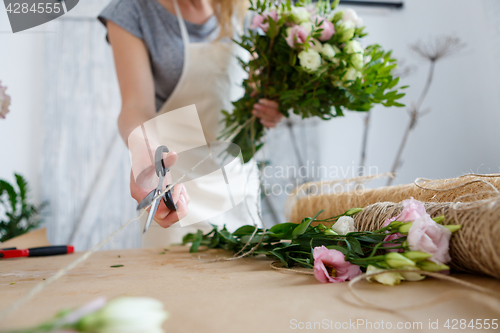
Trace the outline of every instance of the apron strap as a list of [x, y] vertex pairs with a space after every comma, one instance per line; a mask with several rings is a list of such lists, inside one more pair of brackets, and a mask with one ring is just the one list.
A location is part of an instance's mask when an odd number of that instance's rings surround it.
[[187, 52], [187, 47], [189, 43], [189, 37], [186, 26], [179, 7], [178, 4], [177, 0], [173, 0], [173, 2], [175, 10], [178, 20], [182, 38], [183, 39], [184, 47], [185, 52]]

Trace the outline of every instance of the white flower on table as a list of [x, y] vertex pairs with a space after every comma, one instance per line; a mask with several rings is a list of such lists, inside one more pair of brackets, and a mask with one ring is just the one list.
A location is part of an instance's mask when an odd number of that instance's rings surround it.
[[338, 219], [336, 223], [331, 227], [333, 231], [340, 235], [345, 235], [350, 232], [354, 232], [357, 231], [354, 225], [354, 219], [351, 217], [347, 216], [343, 216]]
[[161, 327], [164, 321], [168, 318], [168, 314], [163, 308], [163, 304], [159, 301], [151, 298], [139, 297], [121, 297], [110, 301], [101, 309], [93, 313], [82, 318], [78, 324], [77, 324], [79, 331], [99, 333], [160, 333], [164, 332]]
[[392, 286], [399, 284], [402, 280], [406, 280], [405, 279], [400, 273], [391, 272], [387, 272], [387, 270], [381, 269], [371, 265], [369, 265], [366, 270], [366, 274], [372, 274], [381, 273], [376, 275], [368, 277], [367, 280], [371, 282], [375, 281], [382, 284]]

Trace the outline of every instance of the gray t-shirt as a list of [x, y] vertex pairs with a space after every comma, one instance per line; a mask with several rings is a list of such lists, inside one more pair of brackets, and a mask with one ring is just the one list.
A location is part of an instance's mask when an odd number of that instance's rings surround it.
[[[171, 94], [178, 82], [182, 73], [184, 58], [184, 48], [178, 20], [176, 15], [171, 13], [156, 0], [113, 0], [101, 13], [98, 18], [105, 26], [107, 19], [120, 26], [135, 36], [143, 40], [149, 53], [155, 88], [156, 108], [158, 111]], [[208, 21], [201, 25], [185, 21], [186, 26], [191, 42], [209, 42], [218, 36], [218, 26], [216, 17], [212, 16]]]

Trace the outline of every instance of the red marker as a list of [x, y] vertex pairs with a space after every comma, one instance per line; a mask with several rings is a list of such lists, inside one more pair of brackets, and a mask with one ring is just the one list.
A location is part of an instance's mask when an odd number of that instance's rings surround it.
[[0, 250], [0, 259], [14, 258], [21, 257], [30, 257], [49, 256], [65, 254], [74, 253], [74, 247], [69, 245], [65, 246], [55, 246], [41, 247], [26, 249], [19, 250], [15, 249], [11, 250]]

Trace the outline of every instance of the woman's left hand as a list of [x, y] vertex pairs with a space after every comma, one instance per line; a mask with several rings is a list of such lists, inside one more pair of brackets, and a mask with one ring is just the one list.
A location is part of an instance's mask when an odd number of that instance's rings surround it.
[[283, 117], [283, 114], [278, 111], [279, 104], [274, 101], [266, 99], [260, 99], [257, 104], [255, 102], [253, 109], [252, 114], [261, 120], [260, 121], [265, 127], [272, 128], [276, 127]]

